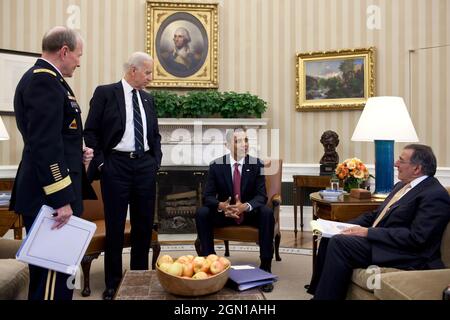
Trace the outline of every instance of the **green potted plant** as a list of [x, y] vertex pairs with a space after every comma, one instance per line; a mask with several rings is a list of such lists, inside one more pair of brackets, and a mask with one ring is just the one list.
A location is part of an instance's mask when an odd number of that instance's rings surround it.
[[158, 117], [175, 118], [260, 118], [267, 108], [267, 103], [255, 95], [248, 93], [224, 92], [222, 93], [214, 90], [200, 91], [192, 91], [184, 95], [178, 95], [172, 92], [162, 90], [156, 90], [152, 92], [155, 99], [155, 103], [157, 111]]
[[262, 114], [267, 108], [267, 103], [261, 99], [257, 96], [247, 93], [223, 92], [223, 98], [224, 102], [219, 111], [221, 116], [225, 118], [240, 118], [255, 117], [260, 118]]

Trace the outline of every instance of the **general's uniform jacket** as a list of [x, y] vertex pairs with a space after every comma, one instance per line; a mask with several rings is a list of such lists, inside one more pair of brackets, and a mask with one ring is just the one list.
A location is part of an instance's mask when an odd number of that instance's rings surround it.
[[18, 213], [31, 216], [36, 215], [43, 203], [56, 209], [70, 203], [75, 215], [82, 215], [82, 197], [83, 191], [87, 198], [95, 198], [95, 194], [87, 182], [86, 175], [82, 162], [83, 148], [81, 110], [71, 89], [58, 71], [50, 64], [44, 60], [38, 59], [34, 66], [24, 74], [17, 87], [14, 99], [14, 108], [18, 128], [22, 135], [24, 143], [22, 158], [16, 177], [10, 205], [11, 209]]

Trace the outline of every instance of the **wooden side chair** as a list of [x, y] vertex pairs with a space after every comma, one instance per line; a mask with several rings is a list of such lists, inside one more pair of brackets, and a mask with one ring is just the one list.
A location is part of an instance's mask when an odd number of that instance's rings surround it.
[[[103, 203], [100, 185], [100, 182], [97, 180], [92, 183], [92, 186], [97, 194], [98, 200], [84, 200], [84, 210], [81, 217], [96, 224], [97, 228], [89, 246], [82, 260], [81, 265], [84, 279], [83, 288], [81, 294], [85, 297], [90, 295], [91, 291], [89, 283], [90, 283], [90, 270], [92, 261], [98, 257], [105, 250], [105, 225]], [[153, 227], [151, 246], [153, 251], [152, 262], [152, 269], [154, 269], [160, 252], [160, 245], [158, 241], [157, 226], [156, 222]], [[123, 247], [126, 248], [131, 246], [131, 242], [130, 235], [131, 225], [129, 221], [126, 221], [124, 243]]]
[[[267, 206], [273, 209], [275, 221], [274, 234], [274, 250], [276, 261], [281, 261], [279, 250], [280, 242], [281, 238], [280, 223], [281, 188], [282, 176], [282, 162], [281, 158], [276, 160], [267, 160], [263, 162], [266, 169], [266, 190], [268, 199]], [[229, 256], [229, 241], [248, 242], [254, 242], [258, 243], [259, 237], [258, 227], [246, 225], [232, 225], [234, 226], [218, 227], [214, 228], [214, 239], [224, 240], [225, 246], [225, 256]], [[197, 254], [201, 254], [199, 238], [197, 238], [195, 242], [195, 246]]]

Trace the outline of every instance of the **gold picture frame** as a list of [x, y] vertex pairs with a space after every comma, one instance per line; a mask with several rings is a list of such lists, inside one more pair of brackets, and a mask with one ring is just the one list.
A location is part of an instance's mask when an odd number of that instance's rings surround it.
[[302, 111], [329, 110], [362, 110], [368, 98], [374, 96], [375, 92], [375, 47], [368, 48], [344, 49], [345, 50], [302, 53], [297, 54], [296, 61], [296, 111]]
[[217, 88], [218, 88], [218, 3], [199, 3], [147, 1], [147, 28], [146, 51], [154, 58], [154, 68], [153, 79], [148, 86], [153, 87]]
[[3, 70], [0, 74], [0, 83], [2, 84], [0, 88], [0, 115], [14, 115], [14, 96], [17, 85], [25, 72], [33, 66], [40, 55], [39, 53], [35, 53], [11, 50], [4, 49], [0, 49], [0, 70]]

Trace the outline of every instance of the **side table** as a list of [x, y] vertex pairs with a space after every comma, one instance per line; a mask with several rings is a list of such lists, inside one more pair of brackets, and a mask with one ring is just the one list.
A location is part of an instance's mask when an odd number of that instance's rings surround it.
[[[348, 195], [341, 196], [338, 200], [334, 200], [332, 201], [323, 199], [318, 192], [309, 194], [313, 207], [313, 219], [315, 220], [319, 218], [334, 221], [344, 222], [357, 217], [363, 213], [378, 209], [378, 206], [385, 200], [380, 198], [360, 199], [353, 198]], [[317, 245], [318, 237], [313, 235], [313, 268], [314, 268], [317, 251]]]
[[305, 195], [305, 188], [325, 188], [330, 186], [330, 182], [331, 176], [327, 176], [299, 175], [293, 175], [293, 193], [294, 215], [294, 230], [295, 238], [297, 238], [297, 206], [300, 206], [300, 230], [303, 231], [303, 210]]
[[16, 212], [9, 211], [9, 208], [6, 206], [0, 206], [0, 236], [2, 236], [10, 229], [14, 229], [14, 237], [17, 241], [22, 239], [22, 229], [24, 225], [23, 226], [22, 216], [15, 213]]

